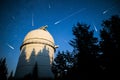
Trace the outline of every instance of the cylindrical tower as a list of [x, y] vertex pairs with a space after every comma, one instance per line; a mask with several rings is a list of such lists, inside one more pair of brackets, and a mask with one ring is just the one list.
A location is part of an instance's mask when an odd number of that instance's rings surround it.
[[21, 53], [19, 59], [15, 74], [15, 78], [18, 79], [24, 78], [24, 77], [28, 75], [32, 75], [32, 76], [34, 75], [38, 77], [39, 78], [53, 78], [53, 73], [51, 71], [51, 67], [54, 56], [54, 54], [56, 47], [54, 43], [54, 40], [50, 33], [46, 30], [46, 27], [48, 26], [44, 26], [38, 29], [34, 30], [33, 30], [28, 33], [24, 39], [24, 40], [20, 48]]

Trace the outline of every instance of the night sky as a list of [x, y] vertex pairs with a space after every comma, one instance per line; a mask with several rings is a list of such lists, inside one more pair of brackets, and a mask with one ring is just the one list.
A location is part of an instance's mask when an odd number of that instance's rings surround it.
[[98, 37], [99, 35], [99, 29], [101, 28], [101, 24], [103, 20], [109, 19], [112, 15], [120, 15], [120, 11], [119, 7], [120, 3], [120, 0], [0, 0], [0, 58], [5, 57], [6, 57], [8, 69], [10, 71], [15, 71], [20, 53], [20, 47], [26, 34], [30, 31], [38, 28], [45, 25], [49, 25], [48, 26], [47, 30], [50, 32], [54, 39], [56, 45], [59, 45], [59, 47], [56, 52], [56, 54], [58, 50], [62, 51], [66, 51], [67, 50], [72, 51], [72, 47], [70, 46], [68, 42], [74, 37], [72, 34], [72, 27], [78, 22], [85, 23], [92, 26], [90, 28], [95, 30], [95, 36]]

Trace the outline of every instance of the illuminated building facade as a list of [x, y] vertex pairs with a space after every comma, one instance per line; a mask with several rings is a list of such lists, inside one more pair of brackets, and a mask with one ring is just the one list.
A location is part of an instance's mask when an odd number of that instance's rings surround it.
[[31, 75], [36, 74], [37, 77], [38, 75], [38, 78], [52, 78], [50, 79], [54, 78], [53, 74], [51, 70], [51, 66], [53, 61], [55, 51], [57, 47], [58, 46], [55, 46], [53, 37], [52, 37], [50, 33], [46, 30], [47, 26], [42, 26], [41, 28], [30, 31], [25, 37], [23, 42], [20, 48], [20, 55], [16, 70], [15, 74], [15, 78], [17, 79], [21, 79], [27, 75]]

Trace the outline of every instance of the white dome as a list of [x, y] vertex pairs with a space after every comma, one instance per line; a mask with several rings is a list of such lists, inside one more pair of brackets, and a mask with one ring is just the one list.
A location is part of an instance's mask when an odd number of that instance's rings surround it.
[[30, 31], [25, 37], [23, 43], [21, 47], [25, 45], [25, 44], [32, 43], [40, 43], [49, 45], [53, 47], [55, 47], [54, 42], [54, 40], [50, 33], [46, 30], [46, 27], [48, 26], [45, 26], [41, 27], [41, 28]]
[[54, 76], [51, 70], [52, 62], [53, 64], [54, 55], [56, 48], [55, 44], [54, 43], [53, 37], [51, 35], [46, 29], [47, 26], [42, 26], [41, 28], [30, 31], [25, 37], [22, 44], [20, 48], [20, 55], [18, 64], [16, 70], [15, 77], [16, 79], [20, 79], [24, 78], [24, 76], [32, 72], [33, 69], [36, 63], [39, 65], [37, 65], [38, 71], [38, 78], [42, 79], [51, 78], [51, 80]]
[[53, 37], [51, 35], [47, 30], [39, 29], [35, 29], [37, 30], [33, 30], [28, 33], [24, 39], [24, 41], [28, 41], [27, 40], [36, 38], [41, 39], [45, 39], [50, 41], [54, 43]]

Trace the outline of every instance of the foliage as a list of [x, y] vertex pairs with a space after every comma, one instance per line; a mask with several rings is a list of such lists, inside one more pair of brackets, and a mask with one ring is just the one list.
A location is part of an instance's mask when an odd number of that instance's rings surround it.
[[6, 62], [6, 58], [1, 58], [0, 61], [0, 80], [7, 80], [7, 76], [8, 72]]
[[8, 80], [14, 80], [13, 74], [13, 70], [10, 74], [10, 77], [9, 75]]
[[73, 56], [69, 53], [71, 52], [65, 51], [67, 52], [61, 51], [63, 52], [58, 51], [57, 57], [55, 58], [52, 66], [52, 71], [54, 74], [56, 79], [60, 78], [58, 79], [62, 78], [61, 79], [66, 75], [69, 70], [73, 65]]
[[[73, 48], [73, 52], [65, 51], [67, 52], [61, 51], [63, 52], [58, 51], [58, 53], [56, 57], [53, 62], [52, 67], [52, 72], [54, 73], [55, 77], [56, 80], [62, 80], [66, 79], [71, 80], [95, 80], [112, 79], [114, 80], [119, 79], [120, 65], [120, 54], [119, 56], [120, 50], [120, 17], [117, 15], [115, 15], [110, 18], [111, 19], [105, 20], [104, 20], [102, 24], [102, 28], [100, 31], [100, 35], [101, 39], [99, 42], [97, 38], [93, 36], [94, 34], [94, 30], [90, 30], [90, 26], [86, 24], [76, 23], [78, 24], [74, 26], [72, 30], [74, 37], [69, 43], [74, 49]], [[6, 62], [6, 58], [1, 58], [0, 61], [0, 80], [7, 80], [7, 76], [8, 72]], [[25, 80], [38, 80], [38, 72], [37, 63], [35, 63], [35, 65], [33, 69], [32, 74], [28, 74], [22, 79]], [[8, 78], [8, 80], [14, 80], [13, 73], [12, 71], [10, 75]]]
[[101, 72], [100, 75], [101, 73], [103, 77], [106, 77], [106, 79], [118, 79], [119, 77], [117, 73], [119, 73], [120, 71], [120, 65], [119, 67], [120, 63], [119, 65], [120, 61], [119, 63], [120, 59], [120, 54], [119, 56], [120, 50], [120, 42], [119, 44], [120, 38], [120, 19], [118, 15], [115, 15], [113, 16], [109, 19], [108, 20], [104, 20], [102, 25], [103, 27], [100, 31], [101, 40], [100, 43], [101, 49], [101, 53], [103, 53], [100, 58], [99, 60], [101, 68]]
[[[84, 80], [93, 79], [93, 77], [96, 73], [95, 70], [96, 72], [97, 60], [96, 56], [98, 56], [99, 49], [97, 37], [96, 39], [94, 36], [93, 37], [94, 31], [89, 29], [91, 27], [86, 24], [82, 24], [78, 23], [77, 25], [73, 27], [73, 31], [74, 39], [70, 41], [70, 45], [73, 46], [74, 49], [72, 53], [70, 54], [73, 55], [72, 58], [65, 53], [63, 51], [62, 54], [59, 50], [57, 57], [54, 60], [53, 67], [52, 71], [56, 74], [60, 73], [60, 77], [63, 77], [60, 79], [68, 79], [73, 80], [71, 79], [80, 80], [78, 79]], [[69, 60], [69, 58], [71, 62], [72, 60], [72, 64], [71, 68], [68, 68], [69, 67], [65, 64], [70, 61]], [[67, 69], [67, 74], [63, 76], [65, 68], [66, 69]]]
[[74, 74], [76, 74], [78, 79], [84, 80], [91, 79], [89, 78], [93, 79], [94, 78], [90, 78], [95, 75], [96, 65], [96, 60], [97, 62], [96, 57], [98, 54], [99, 48], [97, 44], [98, 42], [97, 38], [96, 38], [93, 36], [94, 32], [95, 31], [88, 29], [91, 27], [86, 24], [82, 24], [78, 23], [77, 25], [73, 27], [73, 35], [75, 36], [73, 40], [70, 41], [70, 45], [73, 46], [73, 47], [75, 51], [76, 53], [77, 51], [77, 61], [78, 61], [76, 66], [78, 66], [73, 69], [74, 71], [73, 75]]

